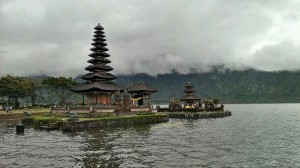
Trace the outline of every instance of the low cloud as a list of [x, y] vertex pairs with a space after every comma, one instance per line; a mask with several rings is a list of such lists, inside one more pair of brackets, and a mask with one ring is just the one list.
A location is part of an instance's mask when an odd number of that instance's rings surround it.
[[299, 45], [295, 45], [290, 42], [283, 42], [275, 45], [265, 46], [262, 49], [258, 50], [254, 53], [250, 63], [263, 70], [276, 71], [284, 69], [287, 70], [300, 69], [299, 63], [300, 61], [299, 52], [300, 54], [300, 47]]
[[125, 0], [120, 2], [91, 0], [82, 2], [70, 0], [62, 1], [54, 0], [36, 1], [32, 0], [24, 1], [13, 0], [0, 2], [0, 17], [1, 21], [0, 28], [0, 75], [12, 73], [18, 75], [45, 74], [57, 76], [74, 76], [87, 72], [83, 69], [88, 65], [87, 61], [89, 57], [93, 33], [93, 28], [99, 21], [105, 29], [111, 62], [115, 74], [148, 73], [153, 75], [169, 73], [175, 70], [181, 73], [187, 73], [191, 71], [208, 71], [212, 65], [225, 64], [229, 67], [238, 67], [233, 65], [243, 65], [266, 70], [296, 69], [299, 61], [299, 38], [300, 21], [299, 2], [291, 0], [287, 1], [275, 0], [258, 1], [220, 0], [194, 0], [182, 1], [178, 0], [154, 1]]

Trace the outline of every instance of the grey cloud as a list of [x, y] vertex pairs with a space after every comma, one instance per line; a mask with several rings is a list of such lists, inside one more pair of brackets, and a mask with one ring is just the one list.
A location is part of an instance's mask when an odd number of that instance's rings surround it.
[[[35, 1], [31, 0], [25, 1], [10, 0], [12, 1], [0, 1], [0, 16], [1, 20], [0, 29], [0, 49], [6, 53], [0, 53], [0, 76], [11, 72], [17, 75], [36, 74], [43, 73], [51, 75], [57, 75], [74, 76], [80, 73], [85, 73], [84, 69], [87, 64], [90, 45], [93, 33], [93, 28], [99, 21], [105, 29], [112, 67], [114, 67], [113, 74], [122, 74], [143, 72], [153, 75], [169, 73], [175, 70], [184, 74], [192, 70], [201, 71], [208, 71], [212, 65], [220, 64], [252, 66], [267, 70], [288, 68], [284, 63], [296, 59], [296, 54], [289, 52], [278, 52], [284, 54], [289, 54], [289, 59], [279, 62], [271, 62], [267, 65], [259, 63], [262, 58], [270, 59], [274, 56], [266, 55], [277, 48], [270, 49], [270, 43], [279, 44], [288, 40], [289, 36], [283, 35], [278, 38], [270, 38], [277, 34], [286, 33], [278, 30], [285, 30], [285, 24], [293, 26], [297, 25], [300, 12], [297, 6], [297, 1], [266, 0], [266, 1], [255, 0], [251, 1], [229, 0], [168, 0], [162, 1], [158, 0], [148, 1], [129, 0], [123, 1], [75, 1], [71, 0], [61, 1], [57, 0]], [[291, 45], [297, 45], [300, 41], [293, 41]], [[265, 43], [266, 39], [272, 39]], [[274, 29], [279, 32], [273, 33]]]
[[255, 52], [252, 59], [251, 58], [252, 64], [254, 64], [259, 68], [265, 70], [277, 71], [282, 69], [289, 70], [299, 69], [300, 67], [299, 65], [300, 59], [299, 55], [300, 51], [300, 45], [294, 45], [290, 42], [283, 42], [278, 44], [270, 46], [266, 46], [259, 50]]

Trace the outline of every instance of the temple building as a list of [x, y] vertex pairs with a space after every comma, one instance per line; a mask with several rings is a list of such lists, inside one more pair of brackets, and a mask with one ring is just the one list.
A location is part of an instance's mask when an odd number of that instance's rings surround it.
[[186, 95], [180, 99], [181, 102], [182, 100], [184, 104], [184, 108], [196, 108], [200, 103], [200, 101], [201, 99], [193, 94], [195, 93], [194, 86], [190, 83], [192, 82], [188, 82], [185, 86], [185, 90], [184, 91]]
[[[108, 105], [112, 104], [111, 100], [112, 96], [116, 91], [125, 89], [112, 81], [117, 77], [110, 73], [108, 73], [114, 69], [108, 65], [111, 61], [108, 58], [110, 55], [106, 53], [108, 50], [106, 41], [104, 33], [104, 28], [99, 24], [93, 29], [95, 29], [93, 37], [93, 41], [91, 49], [92, 53], [88, 55], [92, 58], [86, 61], [91, 64], [84, 69], [88, 71], [88, 73], [82, 76], [82, 80], [83, 79], [87, 81], [73, 88], [72, 91], [83, 94], [83, 104], [96, 105]], [[86, 102], [84, 101], [86, 97]]]
[[128, 93], [130, 93], [132, 94], [131, 98], [132, 104], [132, 111], [135, 107], [139, 108], [143, 107], [144, 108], [149, 108], [151, 104], [151, 94], [157, 92], [158, 90], [149, 85], [144, 82], [140, 82], [138, 83], [133, 85], [128, 88]]

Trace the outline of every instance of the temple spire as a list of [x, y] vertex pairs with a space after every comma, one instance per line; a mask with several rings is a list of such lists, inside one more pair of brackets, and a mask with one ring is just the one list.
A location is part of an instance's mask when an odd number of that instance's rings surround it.
[[180, 99], [180, 100], [184, 102], [184, 107], [187, 108], [187, 107], [190, 108], [194, 108], [198, 105], [196, 104], [202, 99], [198, 97], [193, 94], [197, 91], [195, 91], [194, 86], [191, 82], [189, 82], [185, 85], [185, 89], [184, 92], [186, 95]]
[[107, 65], [112, 62], [108, 59], [111, 56], [107, 53], [108, 49], [105, 37], [104, 28], [98, 23], [94, 28], [94, 33], [91, 45], [92, 45], [91, 52], [88, 56], [92, 58], [86, 61], [91, 64], [84, 69], [88, 71], [88, 73], [82, 76], [82, 80], [83, 79], [87, 81], [77, 86], [72, 89], [73, 91], [78, 93], [82, 93], [87, 96], [87, 100], [88, 104], [102, 104], [106, 105], [111, 103], [111, 97], [116, 91], [125, 89], [112, 81], [117, 77], [109, 72], [113, 70], [112, 66]]
[[106, 64], [112, 62], [107, 58], [111, 56], [110, 55], [106, 53], [109, 49], [106, 47], [107, 45], [104, 33], [104, 28], [98, 22], [98, 25], [94, 27], [94, 34], [93, 43], [90, 44], [93, 46], [90, 50], [92, 51], [92, 53], [88, 55], [93, 59], [88, 60], [87, 62], [91, 64], [84, 69], [90, 72], [88, 73], [81, 77], [81, 78], [90, 82], [95, 81], [110, 81], [116, 78], [113, 74], [112, 74], [108, 72], [113, 70], [114, 69]]

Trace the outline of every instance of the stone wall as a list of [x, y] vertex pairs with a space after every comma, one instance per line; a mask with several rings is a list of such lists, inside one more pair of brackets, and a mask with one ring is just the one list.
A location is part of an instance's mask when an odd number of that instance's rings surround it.
[[144, 112], [149, 112], [149, 107], [133, 107], [135, 108], [131, 108], [131, 112], [141, 112], [146, 111]]
[[141, 124], [149, 124], [167, 122], [169, 121], [168, 115], [164, 114], [159, 114], [155, 115], [149, 115], [131, 116], [127, 116], [113, 117], [94, 119], [96, 120], [77, 121], [73, 122], [69, 121], [65, 121], [60, 123], [61, 130], [69, 132], [70, 131], [78, 131], [90, 129], [97, 129], [110, 126], [129, 126]]
[[[23, 113], [15, 113], [11, 112], [13, 113], [1, 114], [0, 115], [0, 120], [15, 119], [21, 119], [23, 117]], [[38, 112], [34, 113], [31, 113], [32, 116], [41, 116], [48, 113], [49, 112]]]
[[220, 111], [218, 112], [169, 112], [168, 114], [170, 118], [192, 118], [196, 119], [207, 118], [220, 118], [224, 117], [231, 116], [231, 111]]
[[78, 113], [82, 113], [97, 112], [114, 112], [114, 106], [87, 106], [81, 107], [83, 106], [78, 107], [74, 106], [69, 106], [71, 107], [51, 107], [51, 112], [58, 113], [74, 112]]

